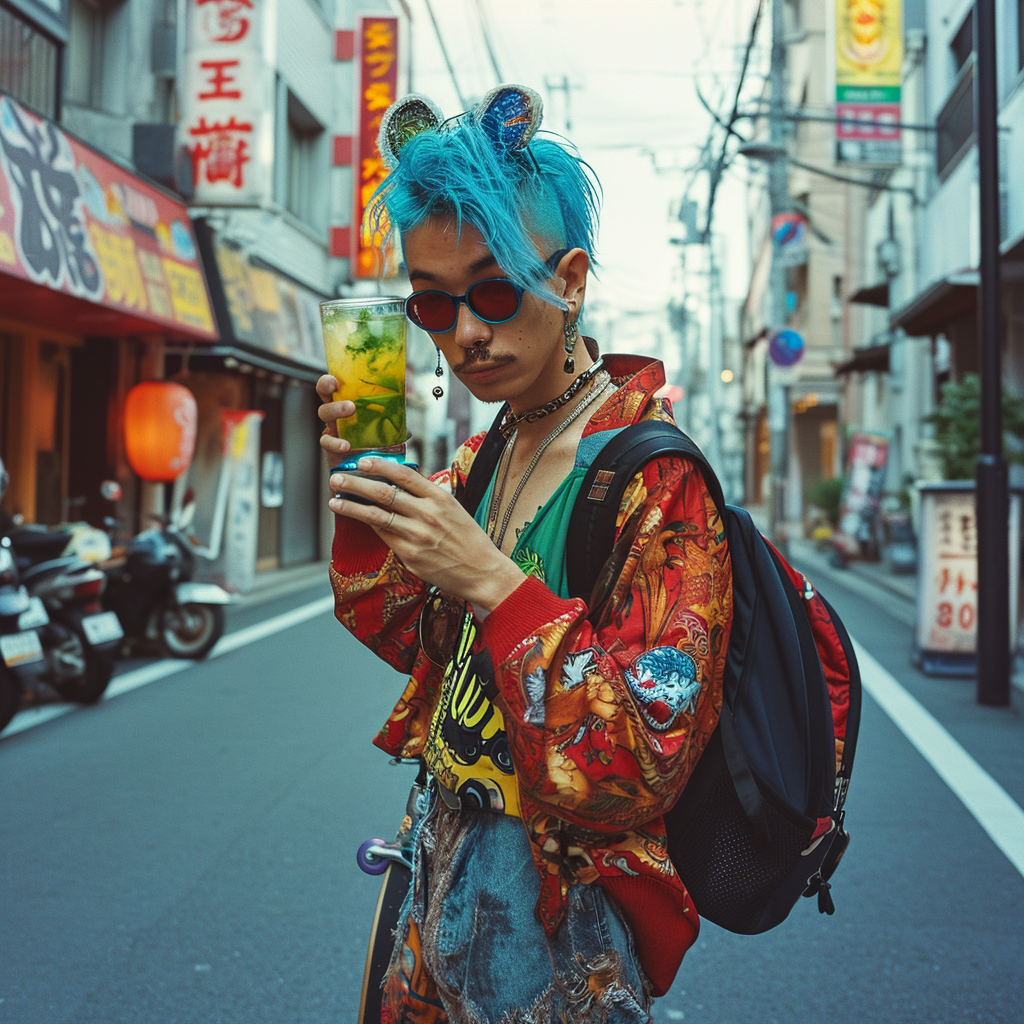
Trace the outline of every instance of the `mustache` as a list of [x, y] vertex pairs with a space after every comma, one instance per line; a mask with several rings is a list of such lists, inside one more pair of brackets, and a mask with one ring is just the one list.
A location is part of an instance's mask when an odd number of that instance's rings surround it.
[[491, 355], [487, 348], [467, 350], [465, 357], [460, 363], [453, 367], [453, 372], [457, 374], [463, 371], [466, 367], [480, 363], [491, 365], [507, 364], [515, 361], [516, 357], [512, 354], [496, 355]]

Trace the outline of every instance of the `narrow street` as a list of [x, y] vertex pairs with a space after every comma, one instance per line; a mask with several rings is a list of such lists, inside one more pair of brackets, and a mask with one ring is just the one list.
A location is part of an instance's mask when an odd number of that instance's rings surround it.
[[[355, 1020], [376, 881], [357, 870], [354, 851], [365, 837], [393, 835], [403, 808], [412, 769], [392, 766], [369, 742], [403, 682], [355, 643], [326, 610], [128, 693], [0, 739], [0, 887], [0, 930], [6, 939], [0, 974], [0, 1021], [22, 1024], [267, 1022], [304, 1024]], [[670, 994], [656, 1004], [657, 1021], [811, 1024], [825, 1014], [855, 1022], [1007, 1022], [1019, 1019], [1014, 1007], [1024, 964], [1024, 879], [969, 812], [873, 700], [867, 697], [848, 813], [851, 848], [834, 880], [835, 916], [827, 919], [803, 901], [781, 927], [760, 937], [737, 937], [706, 923]], [[971, 682], [925, 680], [908, 667], [910, 632], [881, 593], [874, 602], [804, 566], [826, 592], [859, 640], [1019, 804], [1023, 802], [1021, 691], [1009, 712], [977, 708]], [[324, 600], [324, 587], [316, 584], [257, 606], [234, 610], [227, 639], [250, 636]]]

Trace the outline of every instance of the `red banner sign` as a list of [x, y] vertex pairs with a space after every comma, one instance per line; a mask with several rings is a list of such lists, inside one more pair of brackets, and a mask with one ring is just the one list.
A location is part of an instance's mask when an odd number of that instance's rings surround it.
[[354, 166], [358, 169], [354, 189], [354, 201], [352, 274], [353, 278], [391, 277], [397, 272], [398, 257], [393, 244], [389, 243], [381, 266], [380, 250], [387, 232], [387, 224], [382, 222], [381, 229], [374, 231], [366, 218], [370, 198], [388, 173], [380, 154], [377, 139], [383, 114], [397, 97], [398, 67], [398, 18], [364, 17], [359, 19], [357, 28], [359, 81], [356, 116], [358, 154]]
[[189, 215], [184, 206], [63, 133], [56, 125], [31, 113], [7, 96], [0, 94], [0, 272], [209, 340], [217, 337]]

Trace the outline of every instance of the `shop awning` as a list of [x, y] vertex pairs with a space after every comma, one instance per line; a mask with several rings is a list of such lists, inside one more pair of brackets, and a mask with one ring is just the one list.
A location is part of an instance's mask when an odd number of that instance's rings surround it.
[[889, 303], [889, 285], [887, 281], [879, 284], [863, 287], [854, 292], [848, 299], [851, 303], [875, 306], [888, 309]]
[[975, 270], [955, 275], [950, 275], [934, 283], [891, 317], [890, 327], [901, 327], [909, 336], [924, 336], [939, 333], [950, 321], [972, 313], [976, 308], [979, 275]]
[[209, 283], [222, 343], [236, 350], [235, 354], [241, 361], [303, 379], [314, 379], [326, 370], [319, 306], [324, 297], [256, 257], [248, 255], [236, 244], [218, 234], [205, 219], [197, 218], [195, 224], [197, 240]]
[[885, 344], [854, 349], [851, 358], [835, 366], [835, 374], [839, 376], [854, 372], [889, 372], [889, 363], [890, 345]]
[[213, 341], [218, 337], [190, 218], [184, 205], [171, 194], [114, 163], [47, 120], [30, 113], [9, 96], [0, 94], [0, 306], [5, 316], [65, 332], [108, 335], [155, 334], [175, 339]]

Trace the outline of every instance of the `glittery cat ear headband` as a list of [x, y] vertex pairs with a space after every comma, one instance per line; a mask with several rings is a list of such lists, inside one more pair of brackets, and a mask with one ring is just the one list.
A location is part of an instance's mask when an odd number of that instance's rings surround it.
[[424, 95], [410, 94], [390, 106], [383, 116], [378, 137], [378, 146], [385, 164], [390, 171], [398, 165], [402, 148], [415, 136], [425, 131], [443, 131], [448, 124], [453, 126], [469, 116], [481, 126], [496, 148], [511, 154], [523, 153], [540, 125], [543, 109], [542, 99], [534, 90], [518, 85], [501, 85], [490, 91], [473, 111], [445, 120], [439, 108]]

